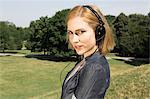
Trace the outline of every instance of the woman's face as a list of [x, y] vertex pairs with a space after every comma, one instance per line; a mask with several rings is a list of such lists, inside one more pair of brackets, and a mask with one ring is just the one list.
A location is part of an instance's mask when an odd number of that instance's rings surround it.
[[84, 21], [81, 17], [76, 17], [74, 18], [69, 20], [67, 24], [68, 28], [67, 26], [67, 30], [69, 41], [79, 56], [80, 55], [84, 55], [84, 57], [89, 56], [91, 54], [97, 49], [95, 37], [95, 33], [93, 29], [89, 26], [89, 24]]

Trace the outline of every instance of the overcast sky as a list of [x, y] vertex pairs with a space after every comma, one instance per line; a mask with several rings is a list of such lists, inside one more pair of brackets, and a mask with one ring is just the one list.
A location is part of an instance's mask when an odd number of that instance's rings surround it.
[[52, 16], [58, 11], [63, 10], [61, 9], [71, 8], [77, 5], [90, 4], [94, 4], [98, 6], [105, 15], [109, 15], [108, 14], [117, 16], [118, 15], [122, 12], [126, 14], [127, 15], [136, 13], [141, 14], [147, 15], [150, 10], [150, 0], [0, 0], [0, 21], [6, 21], [13, 22], [16, 26], [27, 27], [28, 27], [31, 21], [39, 19], [39, 17], [43, 16], [47, 16], [51, 17]]

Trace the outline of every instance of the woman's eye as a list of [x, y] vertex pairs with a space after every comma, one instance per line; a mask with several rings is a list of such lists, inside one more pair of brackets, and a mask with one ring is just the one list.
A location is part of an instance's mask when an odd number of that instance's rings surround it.
[[84, 33], [85, 32], [87, 32], [85, 30], [81, 30], [77, 33], [80, 35]]
[[68, 32], [69, 35], [73, 34], [73, 32], [69, 31]]
[[83, 33], [87, 31], [83, 30], [81, 32]]

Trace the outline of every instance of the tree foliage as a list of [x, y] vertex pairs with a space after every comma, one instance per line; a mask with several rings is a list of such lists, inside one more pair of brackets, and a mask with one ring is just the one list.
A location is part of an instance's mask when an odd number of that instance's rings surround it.
[[19, 50], [23, 47], [22, 46], [23, 41], [26, 41], [29, 37], [28, 32], [29, 34], [29, 32], [28, 28], [16, 27], [15, 24], [11, 23], [13, 22], [4, 21], [0, 21], [0, 49], [3, 53], [5, 50]]
[[[73, 50], [68, 49], [68, 44], [66, 41], [66, 25], [65, 21], [67, 13], [68, 13], [69, 9], [64, 9], [66, 10], [58, 11], [53, 17], [43, 16], [36, 20], [32, 21], [31, 22], [29, 27], [24, 28], [20, 27], [16, 27], [13, 23], [9, 22], [5, 22], [1, 21], [0, 24], [0, 50], [11, 49], [21, 49], [22, 47], [22, 43], [25, 42], [25, 44], [26, 48], [31, 50], [32, 51], [44, 51], [44, 54], [46, 54], [58, 56], [69, 56], [74, 54]], [[149, 57], [149, 50], [150, 28], [150, 11], [147, 15], [137, 14], [132, 14], [128, 15], [128, 16], [123, 13], [119, 13], [121, 14], [117, 16], [110, 15], [106, 15], [106, 18], [110, 26], [111, 27], [115, 38], [116, 46], [113, 52], [118, 53], [122, 56], [146, 57]]]
[[4, 53], [4, 50], [9, 49], [13, 49], [11, 50], [17, 49], [21, 49], [21, 40], [20, 36], [21, 36], [19, 32], [14, 24], [9, 22], [1, 21], [0, 24], [0, 48]]
[[72, 52], [72, 51], [68, 49], [68, 44], [66, 42], [66, 27], [65, 22], [66, 16], [69, 10], [67, 8], [66, 10], [58, 11], [55, 15], [50, 18], [46, 17], [42, 17], [38, 20], [34, 21], [32, 21], [30, 25], [30, 29], [32, 33], [30, 38], [31, 50], [34, 51], [44, 51], [44, 55], [47, 51], [47, 54], [59, 56], [69, 56]]
[[116, 19], [114, 22], [114, 26], [117, 39], [117, 44], [116, 48], [120, 55], [125, 56], [143, 57], [148, 57], [149, 51], [149, 41], [150, 25], [150, 18], [147, 16], [146, 16], [139, 14], [132, 14], [128, 16], [124, 15], [126, 14], [121, 13]]
[[68, 49], [68, 45], [66, 41], [66, 30], [67, 32], [66, 28], [66, 24], [65, 21], [67, 13], [68, 13], [69, 9], [65, 9], [67, 10], [64, 10], [56, 12], [56, 14], [50, 19], [51, 21], [51, 26], [52, 26], [51, 30], [51, 34], [49, 40], [51, 43], [51, 45], [49, 51], [50, 54], [60, 56], [68, 56], [73, 53], [72, 51]]

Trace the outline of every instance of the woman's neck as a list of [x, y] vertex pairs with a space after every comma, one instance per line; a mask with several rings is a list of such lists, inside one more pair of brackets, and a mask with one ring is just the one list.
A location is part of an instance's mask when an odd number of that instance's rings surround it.
[[98, 48], [99, 47], [95, 46], [93, 48], [88, 51], [84, 54], [84, 58], [88, 57], [89, 56], [95, 52]]

